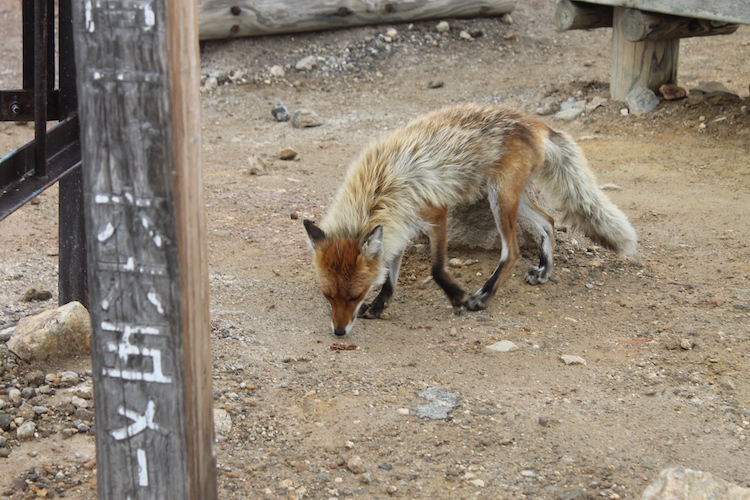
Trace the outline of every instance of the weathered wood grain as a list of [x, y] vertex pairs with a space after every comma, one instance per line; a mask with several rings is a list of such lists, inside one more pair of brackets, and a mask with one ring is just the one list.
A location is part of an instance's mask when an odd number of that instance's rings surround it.
[[698, 19], [703, 19], [743, 24], [750, 24], [750, 2], [745, 0], [615, 0], [587, 0], [588, 3], [638, 9], [646, 11]]
[[624, 12], [621, 22], [623, 36], [628, 40], [633, 42], [649, 40], [663, 40], [701, 36], [707, 36], [733, 33], [739, 28], [738, 24], [680, 17], [646, 12], [635, 9], [628, 9]]
[[371, 24], [396, 23], [426, 19], [495, 16], [512, 12], [517, 0], [233, 0], [199, 0], [199, 31], [201, 39], [225, 38], [276, 34], [344, 28]]
[[197, 80], [196, 4], [179, 0], [130, 2], [101, 0], [74, 3], [74, 26], [86, 213], [93, 372], [96, 400], [96, 437], [98, 494], [99, 500], [216, 499], [211, 406], [207, 282], [200, 178]]
[[610, 86], [610, 93], [613, 100], [623, 101], [629, 92], [636, 86], [645, 86], [655, 91], [663, 84], [676, 82], [679, 48], [679, 38], [666, 40], [632, 42], [626, 39], [621, 28], [621, 21], [626, 9], [615, 6], [613, 16], [612, 67]]
[[556, 6], [555, 13], [555, 22], [557, 29], [564, 30], [587, 29], [612, 26], [612, 7], [592, 4], [584, 2], [569, 0], [560, 0]]

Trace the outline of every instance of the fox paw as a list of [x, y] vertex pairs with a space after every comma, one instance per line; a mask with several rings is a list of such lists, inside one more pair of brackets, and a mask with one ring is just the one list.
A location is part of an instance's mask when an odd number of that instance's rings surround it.
[[474, 294], [465, 301], [464, 306], [467, 310], [474, 311], [478, 311], [486, 309], [487, 305], [487, 297], [483, 294]]
[[376, 319], [380, 318], [384, 308], [380, 308], [374, 307], [370, 304], [363, 304], [358, 312], [358, 317], [366, 319]]
[[545, 267], [534, 266], [528, 270], [525, 276], [525, 281], [528, 283], [533, 285], [542, 284], [548, 281], [549, 275], [550, 273], [549, 268]]

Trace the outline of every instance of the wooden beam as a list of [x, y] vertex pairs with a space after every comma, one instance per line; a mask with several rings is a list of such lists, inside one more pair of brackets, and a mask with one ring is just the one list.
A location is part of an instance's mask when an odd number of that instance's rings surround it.
[[679, 50], [679, 38], [666, 40], [632, 42], [626, 39], [622, 30], [622, 19], [627, 9], [615, 6], [613, 18], [612, 67], [610, 86], [610, 93], [613, 100], [624, 101], [628, 93], [636, 86], [645, 86], [656, 92], [662, 84], [676, 82]]
[[199, 0], [200, 39], [209, 39], [266, 35], [345, 28], [372, 24], [397, 23], [428, 19], [481, 17], [496, 16], [512, 12], [517, 0], [306, 0]]
[[728, 22], [729, 23], [750, 24], [750, 2], [745, 0], [643, 0], [585, 0], [589, 3], [619, 7], [631, 8], [645, 11], [685, 17], [689, 18]]
[[560, 0], [557, 5], [555, 11], [555, 22], [557, 29], [562, 30], [589, 29], [603, 27], [612, 27], [612, 7], [592, 4], [584, 2], [569, 0]]
[[90, 293], [93, 375], [96, 399], [96, 439], [98, 496], [99, 500], [216, 499], [209, 336], [208, 281], [200, 163], [199, 82], [196, 3], [180, 0], [125, 2], [118, 0], [74, 2], [74, 31], [82, 147]]
[[649, 40], [663, 40], [701, 36], [705, 36], [734, 33], [738, 28], [738, 24], [689, 18], [644, 12], [637, 9], [626, 9], [621, 20], [623, 36], [629, 41], [634, 42]]

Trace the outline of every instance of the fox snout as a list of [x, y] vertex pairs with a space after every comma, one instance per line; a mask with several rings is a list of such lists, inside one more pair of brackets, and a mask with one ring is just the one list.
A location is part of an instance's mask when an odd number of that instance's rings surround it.
[[343, 299], [334, 300], [328, 299], [331, 306], [331, 323], [334, 334], [338, 336], [346, 335], [352, 328], [358, 316], [358, 312], [363, 301], [355, 302]]

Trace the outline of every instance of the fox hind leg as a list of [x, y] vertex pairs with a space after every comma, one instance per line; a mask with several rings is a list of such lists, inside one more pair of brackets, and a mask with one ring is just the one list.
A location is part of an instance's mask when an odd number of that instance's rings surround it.
[[403, 256], [404, 249], [389, 263], [389, 268], [388, 273], [380, 291], [373, 301], [368, 304], [363, 304], [359, 311], [358, 316], [367, 319], [374, 319], [379, 318], [384, 310], [388, 305], [393, 294], [398, 277]]
[[519, 216], [529, 220], [535, 227], [539, 233], [540, 239], [540, 247], [539, 264], [530, 268], [527, 272], [525, 278], [526, 282], [533, 285], [545, 283], [548, 279], [552, 271], [553, 251], [553, 240], [554, 220], [537, 206], [528, 196], [525, 191], [521, 197], [518, 212]]

